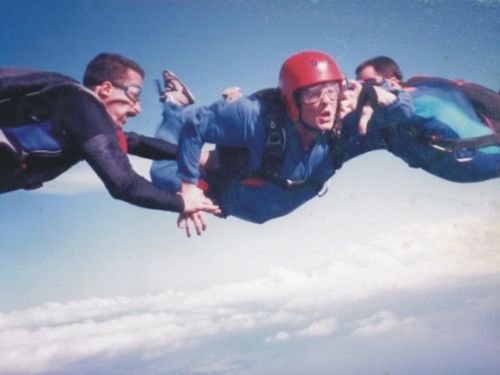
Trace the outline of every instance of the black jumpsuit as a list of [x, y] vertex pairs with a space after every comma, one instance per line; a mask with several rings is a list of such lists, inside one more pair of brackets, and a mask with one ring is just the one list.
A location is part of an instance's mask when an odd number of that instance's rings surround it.
[[[101, 103], [91, 95], [82, 91], [71, 90], [63, 93], [54, 94], [47, 102], [49, 117], [50, 131], [57, 143], [61, 145], [61, 150], [54, 156], [36, 154], [28, 155], [20, 162], [14, 158], [5, 143], [0, 148], [0, 193], [21, 189], [34, 189], [58, 176], [82, 159], [86, 160], [103, 182], [113, 197], [146, 208], [183, 212], [184, 202], [180, 196], [157, 188], [147, 180], [134, 172], [123, 147], [120, 142], [117, 129]], [[176, 146], [158, 139], [142, 136], [135, 133], [124, 133], [127, 147], [129, 153], [151, 159], [175, 159]], [[0, 121], [0, 130], [7, 127]], [[12, 143], [16, 143], [16, 139], [11, 139]]]

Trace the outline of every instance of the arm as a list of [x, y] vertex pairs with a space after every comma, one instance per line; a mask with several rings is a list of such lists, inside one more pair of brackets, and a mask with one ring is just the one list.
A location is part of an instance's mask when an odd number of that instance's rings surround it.
[[343, 109], [344, 121], [349, 132], [353, 130], [353, 122], [357, 122], [357, 132], [362, 135], [376, 130], [390, 127], [396, 124], [408, 121], [412, 116], [414, 112], [413, 104], [409, 93], [402, 91], [388, 91], [380, 87], [373, 86], [374, 93], [376, 97], [376, 106], [374, 109], [368, 101], [362, 108], [358, 108], [355, 112], [349, 113], [349, 111], [358, 106], [357, 98], [362, 92], [362, 85], [356, 81], [349, 81], [353, 89], [349, 91], [349, 109]]
[[124, 155], [119, 146], [116, 137], [112, 134], [99, 134], [89, 139], [81, 145], [84, 157], [104, 183], [107, 189], [113, 197], [142, 207], [172, 211], [183, 212], [185, 208], [182, 198], [178, 195], [161, 190], [156, 187], [133, 171], [128, 158]]
[[180, 137], [178, 150], [179, 170], [179, 177], [188, 184], [196, 184], [200, 176], [199, 165], [201, 149], [204, 143], [211, 143], [219, 145], [241, 147], [262, 147], [265, 140], [265, 132], [260, 115], [260, 102], [256, 100], [245, 99], [231, 103], [218, 102], [210, 107], [199, 108], [194, 111], [186, 111], [183, 120], [185, 124]]
[[218, 207], [212, 204], [210, 200], [204, 196], [201, 190], [194, 190], [181, 194], [174, 194], [157, 188], [153, 184], [137, 174], [132, 168], [128, 159], [121, 150], [116, 137], [110, 134], [100, 134], [86, 141], [82, 146], [84, 157], [101, 179], [110, 193], [113, 197], [144, 208], [157, 209], [179, 212], [192, 212], [200, 210], [211, 212], [217, 211]]
[[61, 133], [66, 134], [70, 137], [74, 146], [91, 166], [101, 179], [112, 196], [117, 198], [142, 207], [180, 212], [193, 211], [200, 209], [212, 210], [211, 202], [200, 193], [196, 195], [192, 193], [183, 197], [160, 190], [148, 181], [134, 172], [127, 157], [121, 150], [115, 128], [103, 106], [88, 94], [77, 93], [59, 98], [54, 104], [55, 108], [53, 120], [60, 128]]
[[390, 128], [399, 123], [407, 122], [413, 115], [414, 110], [412, 101], [410, 96], [407, 92], [401, 91], [394, 93], [375, 86], [374, 91], [376, 95], [377, 104], [375, 109], [371, 107], [368, 103], [356, 111], [350, 112], [357, 107], [357, 100], [363, 86], [358, 81], [350, 81], [350, 86], [353, 90], [348, 90], [347, 103], [347, 108], [344, 112], [345, 116], [343, 120], [343, 134], [347, 146], [343, 153], [343, 162], [372, 150], [387, 149], [386, 139], [384, 129]]
[[177, 146], [173, 144], [157, 138], [149, 137], [132, 132], [125, 132], [129, 153], [138, 156], [149, 159], [156, 160], [166, 159], [169, 160], [175, 160], [176, 156]]
[[107, 134], [100, 134], [86, 141], [82, 146], [84, 157], [101, 179], [110, 193], [113, 197], [141, 207], [187, 213], [198, 211], [216, 212], [219, 208], [203, 195], [201, 190], [197, 189], [178, 194], [171, 193], [157, 188], [150, 182], [137, 174], [132, 168], [128, 159], [122, 152], [115, 136]]
[[381, 118], [379, 120], [376, 116], [375, 120], [383, 121], [383, 124], [374, 124], [375, 127], [380, 128], [384, 128], [392, 126], [399, 123], [407, 122], [412, 116], [414, 112], [413, 104], [409, 93], [404, 91], [399, 91], [392, 93], [379, 87], [374, 87], [377, 94], [378, 102], [380, 109]]

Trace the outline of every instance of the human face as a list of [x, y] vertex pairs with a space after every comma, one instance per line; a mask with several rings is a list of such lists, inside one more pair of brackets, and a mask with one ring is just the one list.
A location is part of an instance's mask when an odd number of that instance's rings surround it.
[[311, 86], [302, 90], [300, 94], [300, 108], [301, 120], [306, 124], [320, 131], [332, 130], [335, 119], [338, 105], [339, 87], [338, 83], [329, 82]]
[[367, 66], [357, 75], [357, 79], [364, 82], [371, 81], [376, 85], [388, 89], [400, 89], [401, 87], [400, 81], [396, 77], [386, 78], [376, 71], [373, 66]]
[[368, 81], [372, 81], [377, 85], [381, 85], [384, 81], [384, 77], [375, 70], [373, 66], [367, 66], [362, 70], [361, 70], [357, 76], [357, 79], [364, 82]]
[[109, 89], [106, 96], [102, 100], [108, 113], [117, 127], [122, 128], [125, 124], [129, 117], [133, 117], [139, 114], [141, 110], [139, 99], [140, 91], [143, 86], [143, 79], [139, 73], [128, 68], [127, 72], [120, 82], [109, 82]]

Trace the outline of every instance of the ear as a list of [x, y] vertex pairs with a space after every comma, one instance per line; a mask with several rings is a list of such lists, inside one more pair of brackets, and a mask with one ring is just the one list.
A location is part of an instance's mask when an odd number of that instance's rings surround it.
[[113, 84], [109, 81], [104, 81], [99, 85], [94, 87], [93, 91], [101, 100], [105, 100], [106, 99], [111, 95], [114, 88]]

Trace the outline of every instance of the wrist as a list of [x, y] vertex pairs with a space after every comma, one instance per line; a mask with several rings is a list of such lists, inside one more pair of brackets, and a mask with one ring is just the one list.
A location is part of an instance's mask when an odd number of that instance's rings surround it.
[[182, 180], [180, 190], [183, 191], [191, 188], [196, 187], [196, 183], [189, 181]]

